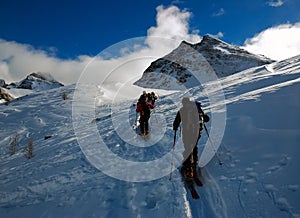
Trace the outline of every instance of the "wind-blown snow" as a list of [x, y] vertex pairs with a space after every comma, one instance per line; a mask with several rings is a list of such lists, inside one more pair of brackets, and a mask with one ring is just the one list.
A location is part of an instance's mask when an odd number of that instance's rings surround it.
[[[300, 217], [300, 189], [299, 162], [300, 120], [299, 116], [300, 106], [300, 80], [300, 56], [286, 60], [246, 70], [220, 79], [226, 99], [227, 113], [226, 130], [217, 156], [225, 163], [221, 167], [215, 157], [202, 170], [204, 186], [197, 189], [200, 195], [200, 200], [193, 200], [183, 186], [178, 168], [174, 170], [170, 181], [169, 174], [156, 180], [144, 182], [127, 182], [109, 177], [90, 163], [80, 148], [72, 124], [72, 105], [75, 86], [69, 86], [31, 94], [11, 102], [9, 106], [0, 104], [0, 217], [159, 217]], [[114, 128], [131, 129], [135, 119], [134, 106], [136, 99], [113, 103], [120, 110], [112, 112], [110, 104], [98, 106], [95, 113], [95, 119], [83, 124], [83, 128], [96, 123], [100, 135], [112, 152], [122, 158], [137, 161], [152, 160], [172, 152], [173, 134], [172, 125], [182, 93], [176, 93], [160, 97], [154, 113], [151, 117], [150, 124], [153, 132], [161, 130], [157, 118], [165, 118], [166, 128], [163, 138], [151, 147], [137, 147], [124, 142]], [[201, 100], [208, 114], [219, 109], [218, 103], [213, 105], [209, 103], [200, 86], [189, 90], [195, 100]], [[24, 155], [29, 138], [33, 139], [35, 157], [27, 160]], [[15, 132], [18, 136], [17, 153], [10, 156], [9, 144]], [[112, 117], [128, 113], [127, 120], [120, 122], [118, 127], [113, 126]], [[207, 139], [204, 132], [199, 144], [200, 153]], [[217, 92], [213, 81], [201, 86], [211, 86], [210, 92]], [[68, 93], [68, 100], [62, 100], [62, 93]], [[182, 157], [176, 156], [174, 160], [180, 163]], [[174, 96], [178, 96], [178, 102], [171, 102]], [[89, 132], [86, 130], [85, 140], [89, 140]], [[177, 145], [182, 150], [182, 144], [178, 138]], [[114, 162], [106, 162], [114, 170]], [[138, 178], [141, 172], [137, 171], [134, 175]], [[206, 126], [211, 129], [210, 122]], [[154, 139], [157, 135], [151, 134]], [[171, 165], [171, 160], [166, 165]]]

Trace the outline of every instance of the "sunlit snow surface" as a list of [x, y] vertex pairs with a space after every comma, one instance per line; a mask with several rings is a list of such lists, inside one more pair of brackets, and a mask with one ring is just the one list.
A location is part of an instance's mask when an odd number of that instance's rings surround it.
[[[226, 128], [218, 154], [223, 163], [221, 167], [215, 157], [202, 170], [204, 186], [197, 189], [200, 195], [200, 200], [193, 200], [183, 187], [178, 169], [173, 168], [172, 176], [170, 180], [172, 146], [174, 134], [172, 124], [181, 101], [182, 94], [176, 93], [160, 97], [150, 121], [151, 134], [148, 139], [141, 139], [133, 133], [132, 127], [136, 117], [133, 105], [137, 99], [118, 100], [112, 105], [99, 100], [107, 92], [95, 94], [99, 99], [96, 103], [94, 118], [88, 123], [83, 123], [82, 139], [91, 142], [89, 131], [90, 125], [95, 125], [99, 135], [113, 154], [119, 158], [137, 162], [153, 161], [167, 155], [165, 163], [151, 170], [158, 172], [162, 170], [163, 177], [148, 182], [128, 182], [108, 176], [89, 162], [88, 155], [82, 151], [78, 143], [78, 137], [73, 130], [72, 107], [74, 86], [65, 87], [31, 94], [11, 102], [9, 106], [0, 105], [0, 217], [186, 217], [300, 217], [300, 189], [299, 162], [300, 120], [299, 116], [300, 106], [300, 57], [248, 70], [220, 79], [225, 94], [227, 111]], [[209, 114], [220, 109], [218, 103], [210, 104], [207, 99], [202, 87], [189, 90], [195, 100], [201, 100], [205, 110]], [[127, 166], [121, 167], [115, 162], [107, 159], [104, 164], [113, 171], [138, 178], [146, 174], [148, 170], [131, 172]], [[25, 154], [29, 138], [33, 139], [35, 157], [26, 160]], [[9, 148], [11, 138], [16, 132], [18, 136], [17, 153], [11, 156]], [[200, 152], [202, 152], [208, 136], [204, 133], [199, 142]], [[127, 128], [122, 131], [124, 124], [116, 122], [116, 115], [122, 116], [119, 120], [126, 122]], [[181, 155], [175, 155], [174, 166], [181, 163]], [[178, 154], [182, 149], [181, 139], [177, 137]], [[214, 93], [214, 82], [201, 85], [211, 87], [210, 91]], [[67, 92], [69, 99], [63, 100], [61, 96]], [[178, 102], [174, 102], [174, 95], [178, 95]], [[210, 131], [212, 126], [208, 122], [207, 126]], [[123, 139], [128, 136], [129, 143]], [[45, 136], [53, 137], [45, 140]], [[91, 154], [96, 151], [90, 150]]]

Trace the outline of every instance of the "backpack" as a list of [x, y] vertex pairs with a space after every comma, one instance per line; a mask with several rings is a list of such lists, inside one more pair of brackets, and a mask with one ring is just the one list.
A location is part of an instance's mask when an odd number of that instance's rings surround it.
[[194, 102], [191, 102], [189, 103], [180, 109], [182, 123], [182, 127], [187, 130], [189, 131], [193, 131], [193, 130], [198, 128], [199, 119], [197, 110], [195, 106]]
[[150, 107], [151, 106], [147, 105], [146, 101], [142, 101], [141, 104], [142, 108], [141, 115], [144, 116], [149, 115], [150, 117]]
[[210, 118], [209, 116], [205, 114], [201, 107], [201, 103], [197, 101], [195, 101], [195, 105], [196, 104], [199, 115], [200, 127], [201, 131], [203, 128], [203, 126], [205, 122], [209, 122]]
[[180, 115], [182, 126], [181, 124], [182, 130], [182, 135], [183, 143], [187, 146], [193, 146], [196, 144], [199, 134], [199, 117], [197, 108], [194, 102], [191, 101], [187, 103], [183, 105], [183, 106], [180, 110]]

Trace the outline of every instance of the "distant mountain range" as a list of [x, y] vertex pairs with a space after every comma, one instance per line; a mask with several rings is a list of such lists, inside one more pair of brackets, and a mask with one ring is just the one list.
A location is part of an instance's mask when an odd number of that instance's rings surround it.
[[[205, 35], [199, 43], [193, 44], [183, 41], [181, 43], [178, 47], [168, 54], [151, 63], [149, 67], [144, 71], [142, 77], [133, 84], [141, 87], [155, 89], [174, 90], [180, 90], [183, 88], [190, 88], [199, 85], [199, 81], [197, 78], [205, 79], [213, 74], [220, 78], [237, 73], [250, 68], [272, 63], [274, 61], [264, 56], [252, 54], [241, 48], [224, 42], [209, 35]], [[49, 73], [33, 72], [24, 79], [19, 82], [8, 84], [0, 78], [0, 87], [6, 88], [0, 91], [7, 94], [1, 94], [2, 101], [9, 101], [14, 97], [20, 97], [13, 92], [17, 90], [34, 91], [42, 91], [63, 86], [63, 84], [55, 80]], [[11, 97], [6, 97], [8, 93]]]
[[7, 88], [13, 88], [28, 89], [38, 91], [50, 89], [59, 87], [63, 86], [63, 84], [55, 80], [50, 73], [34, 72], [30, 74], [24, 79], [19, 82], [15, 83], [10, 83], [12, 84], [7, 85], [3, 79], [0, 85], [2, 84], [2, 87]]
[[8, 84], [6, 84], [5, 80], [1, 79], [0, 80], [0, 102], [3, 101], [9, 102], [15, 98], [13, 94], [9, 93], [12, 89], [16, 90], [17, 89], [23, 89], [35, 91], [39, 91], [48, 90], [53, 88], [57, 88], [65, 85], [55, 80], [49, 73], [34, 72], [30, 74], [24, 79], [19, 82]]
[[135, 85], [141, 86], [147, 88], [154, 88], [173, 89], [177, 85], [178, 90], [183, 85], [187, 88], [198, 85], [193, 76], [193, 74], [197, 74], [203, 78], [206, 74], [212, 71], [219, 77], [228, 76], [246, 69], [274, 62], [274, 61], [266, 57], [250, 53], [243, 49], [229, 44], [213, 37], [209, 35], [205, 35], [202, 40], [202, 41], [196, 44], [191, 44], [184, 41], [175, 49], [170, 53], [163, 57], [151, 63], [151, 64], [144, 72], [142, 78], [135, 82]]

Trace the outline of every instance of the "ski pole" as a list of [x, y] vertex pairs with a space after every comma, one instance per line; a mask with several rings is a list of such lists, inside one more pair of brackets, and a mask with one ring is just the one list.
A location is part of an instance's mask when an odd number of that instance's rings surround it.
[[203, 123], [204, 128], [207, 134], [208, 138], [210, 142], [214, 152], [216, 155], [216, 157], [219, 163], [219, 165], [222, 165], [223, 163], [220, 158], [218, 152], [217, 152], [211, 139], [209, 133], [205, 124]]
[[136, 116], [135, 121], [133, 126], [134, 130], [137, 126], [138, 114], [138, 113], [136, 111]]
[[171, 167], [170, 176], [169, 180], [173, 179], [172, 178], [173, 165], [174, 153], [176, 141], [176, 129], [175, 132], [174, 137], [173, 148], [171, 162]]

